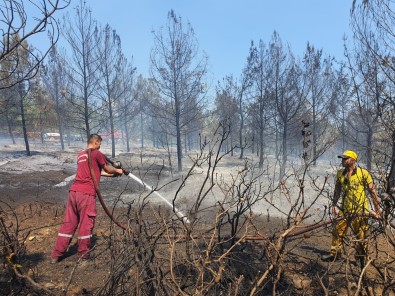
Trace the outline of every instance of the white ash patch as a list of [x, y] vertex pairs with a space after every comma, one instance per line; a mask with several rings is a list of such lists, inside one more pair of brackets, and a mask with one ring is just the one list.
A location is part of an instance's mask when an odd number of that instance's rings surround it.
[[46, 147], [37, 147], [32, 144], [31, 156], [27, 156], [24, 146], [16, 144], [17, 145], [5, 145], [0, 148], [0, 172], [10, 172], [18, 174], [26, 172], [45, 171], [60, 170], [75, 170], [76, 166], [75, 159], [76, 155], [73, 151], [62, 152], [51, 149], [45, 149]]

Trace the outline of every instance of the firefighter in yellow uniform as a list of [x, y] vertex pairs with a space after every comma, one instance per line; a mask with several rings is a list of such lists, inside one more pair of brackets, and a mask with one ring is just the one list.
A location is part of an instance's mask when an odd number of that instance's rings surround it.
[[[333, 200], [332, 213], [339, 218], [332, 233], [332, 245], [329, 254], [322, 257], [323, 261], [333, 261], [340, 258], [342, 251], [343, 239], [346, 233], [349, 226], [358, 240], [356, 251], [358, 256], [362, 257], [366, 255], [366, 245], [364, 242], [368, 228], [367, 217], [361, 215], [366, 214], [370, 214], [378, 218], [380, 217], [380, 210], [378, 198], [371, 175], [367, 170], [356, 166], [356, 162], [358, 157], [357, 153], [351, 150], [346, 150], [341, 156], [343, 169], [339, 170], [336, 175], [336, 181]], [[370, 194], [375, 212], [369, 212], [369, 200], [366, 192], [367, 190]], [[337, 203], [342, 195], [340, 207]]]

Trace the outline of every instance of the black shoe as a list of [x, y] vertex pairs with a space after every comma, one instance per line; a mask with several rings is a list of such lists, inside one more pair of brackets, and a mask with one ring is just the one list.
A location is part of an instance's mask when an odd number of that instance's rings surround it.
[[341, 255], [335, 255], [330, 254], [326, 255], [323, 255], [321, 258], [322, 261], [327, 262], [333, 262], [339, 260], [341, 257]]
[[51, 258], [51, 264], [56, 264], [61, 260], [59, 258]]

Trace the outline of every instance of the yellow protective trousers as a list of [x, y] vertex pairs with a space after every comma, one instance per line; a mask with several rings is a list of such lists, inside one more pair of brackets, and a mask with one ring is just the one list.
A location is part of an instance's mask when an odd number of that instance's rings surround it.
[[368, 227], [368, 222], [366, 217], [355, 217], [355, 215], [347, 215], [347, 218], [341, 211], [338, 217], [344, 217], [338, 221], [335, 226], [332, 233], [332, 244], [330, 252], [331, 256], [337, 256], [341, 255], [343, 248], [343, 243], [345, 235], [347, 234], [348, 228], [350, 228], [355, 236], [356, 247], [356, 251], [357, 255], [362, 256], [366, 256], [367, 248], [366, 239]]

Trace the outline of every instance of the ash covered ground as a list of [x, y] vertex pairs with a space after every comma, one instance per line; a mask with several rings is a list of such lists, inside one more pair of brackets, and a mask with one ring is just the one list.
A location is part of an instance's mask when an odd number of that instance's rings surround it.
[[[43, 144], [36, 142], [30, 143], [31, 156], [27, 157], [22, 140], [18, 139], [17, 145], [4, 140], [0, 144], [0, 192], [3, 209], [12, 210], [17, 213], [25, 246], [25, 253], [21, 263], [24, 270], [50, 291], [61, 291], [73, 275], [68, 287], [69, 295], [81, 295], [88, 291], [95, 291], [106, 281], [110, 259], [106, 247], [107, 238], [111, 228], [109, 219], [98, 204], [98, 214], [95, 231], [97, 257], [92, 264], [74, 275], [75, 259], [75, 239], [71, 245], [70, 256], [55, 267], [49, 263], [49, 256], [62, 220], [68, 189], [76, 168], [76, 156], [86, 145], [79, 141], [61, 151], [59, 143], [54, 142]], [[251, 214], [260, 219], [263, 232], [275, 233], [281, 229], [289, 213], [290, 204], [301, 198], [299, 178], [302, 169], [299, 160], [291, 161], [288, 172], [289, 177], [283, 187], [279, 185], [274, 174], [256, 169], [254, 156], [250, 155], [245, 159], [240, 159], [236, 156], [226, 156], [218, 163], [214, 177], [215, 186], [210, 189], [202, 205], [203, 210], [198, 222], [207, 224], [213, 222], [212, 206], [230, 197], [230, 184], [241, 184], [237, 180], [246, 167], [246, 162], [251, 168], [251, 174], [246, 175], [246, 180], [256, 177], [255, 189], [263, 192], [278, 188], [253, 205]], [[206, 178], [207, 164], [196, 167], [193, 174], [183, 183], [189, 167], [193, 164], [193, 158], [184, 158], [184, 174], [173, 173], [168, 169], [167, 154], [161, 150], [148, 149], [144, 151], [137, 149], [127, 153], [118, 146], [119, 151], [116, 157], [135, 175], [154, 188], [165, 198], [171, 202], [176, 194], [175, 206], [186, 214], [203, 188], [209, 188], [209, 184], [203, 185]], [[101, 189], [107, 205], [112, 211], [121, 213], [129, 207], [145, 202], [152, 204], [152, 212], [144, 218], [152, 221], [157, 212], [164, 211], [170, 212], [167, 205], [159, 198], [149, 194], [149, 190], [126, 176], [116, 178], [102, 178]], [[332, 191], [334, 168], [328, 161], [308, 170], [304, 191], [302, 208], [308, 208], [311, 215], [306, 221], [317, 221], [325, 217], [325, 207], [328, 203], [328, 195]], [[328, 249], [330, 242], [330, 232], [324, 229], [320, 235], [300, 240], [298, 251], [315, 262]], [[101, 149], [108, 157], [111, 153], [110, 145], [104, 143]], [[8, 281], [0, 271], [0, 290]], [[275, 162], [274, 158], [267, 157], [267, 169], [272, 168]], [[85, 282], [86, 276], [92, 278], [90, 282]], [[329, 175], [327, 184], [323, 181]], [[12, 217], [8, 222], [15, 223]], [[230, 211], [237, 207], [230, 206]]]

